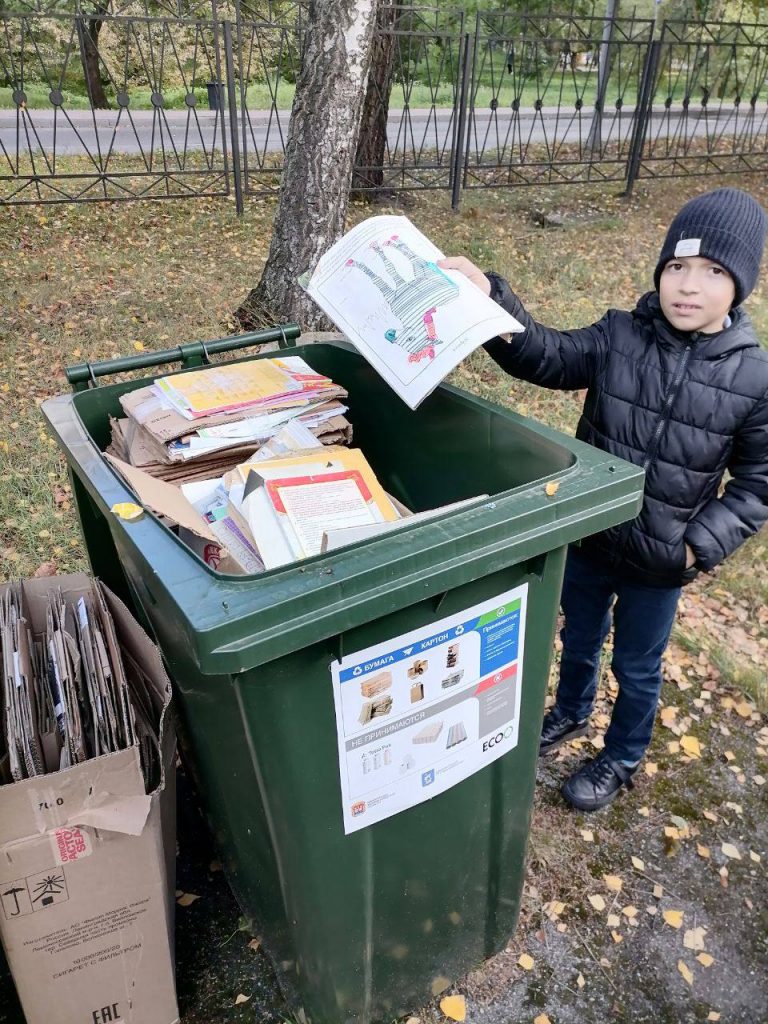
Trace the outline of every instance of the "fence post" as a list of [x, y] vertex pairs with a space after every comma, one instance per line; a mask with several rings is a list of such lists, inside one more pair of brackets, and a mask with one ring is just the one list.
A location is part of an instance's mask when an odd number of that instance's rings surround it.
[[233, 175], [237, 216], [243, 215], [244, 210], [240, 160], [240, 151], [238, 133], [237, 106], [237, 98], [235, 90], [235, 80], [233, 54], [232, 29], [231, 22], [225, 19], [222, 23], [224, 42], [229, 120]]
[[455, 137], [455, 145], [452, 157], [452, 171], [451, 175], [452, 185], [452, 210], [457, 211], [459, 207], [462, 182], [461, 173], [462, 169], [467, 112], [467, 104], [471, 64], [470, 33], [463, 34], [462, 72], [458, 114], [458, 127]]
[[640, 93], [636, 104], [635, 117], [627, 164], [627, 184], [622, 196], [627, 199], [631, 196], [634, 184], [638, 177], [648, 125], [651, 119], [656, 77], [662, 44], [659, 40], [651, 39], [646, 56], [641, 83]]

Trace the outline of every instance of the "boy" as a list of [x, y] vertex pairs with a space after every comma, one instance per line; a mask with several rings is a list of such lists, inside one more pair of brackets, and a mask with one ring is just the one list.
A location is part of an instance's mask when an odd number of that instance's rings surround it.
[[[565, 619], [560, 677], [555, 704], [543, 720], [539, 754], [547, 754], [586, 732], [595, 697], [600, 652], [613, 620], [614, 642], [612, 669], [620, 686], [602, 751], [562, 784], [563, 797], [579, 810], [594, 811], [610, 803], [632, 779], [650, 740], [662, 682], [661, 663], [669, 638], [681, 589], [700, 572], [713, 569], [768, 520], [768, 354], [760, 348], [748, 317], [739, 306], [756, 285], [766, 232], [766, 216], [759, 203], [741, 190], [721, 188], [690, 200], [676, 216], [665, 239], [654, 275], [656, 290], [643, 296], [633, 312], [610, 310], [591, 327], [561, 332], [540, 325], [529, 316], [505, 280], [493, 273], [485, 274], [463, 257], [444, 260], [441, 265], [461, 271], [523, 323], [525, 331], [506, 342], [496, 337], [485, 348], [505, 371], [535, 384], [558, 389], [588, 389], [576, 437], [645, 468], [646, 476], [643, 507], [637, 519], [586, 540], [568, 553], [561, 603]], [[731, 476], [722, 493], [719, 486], [727, 469]]]

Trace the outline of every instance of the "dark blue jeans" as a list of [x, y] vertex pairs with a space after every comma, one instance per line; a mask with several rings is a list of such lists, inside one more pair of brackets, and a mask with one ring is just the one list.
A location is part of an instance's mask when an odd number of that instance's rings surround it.
[[614, 643], [611, 667], [619, 686], [610, 724], [605, 736], [605, 752], [616, 760], [631, 764], [640, 760], [650, 742], [662, 683], [662, 656], [668, 644], [681, 588], [656, 588], [628, 582], [586, 556], [575, 547], [568, 552], [561, 600], [565, 621], [561, 634], [563, 649], [556, 701], [559, 709], [572, 719], [580, 721], [590, 715], [594, 706], [601, 650], [613, 622]]

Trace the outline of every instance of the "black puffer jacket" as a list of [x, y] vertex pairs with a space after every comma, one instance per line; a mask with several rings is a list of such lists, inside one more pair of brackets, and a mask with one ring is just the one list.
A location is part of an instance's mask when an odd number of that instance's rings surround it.
[[[599, 322], [580, 330], [558, 331], [544, 327], [532, 319], [503, 278], [490, 273], [491, 296], [527, 328], [508, 342], [496, 338], [484, 346], [497, 363], [512, 375], [552, 389], [588, 389], [576, 437], [646, 469], [645, 498], [638, 518], [583, 542], [585, 550], [614, 566], [624, 577], [655, 586], [675, 586], [692, 580], [698, 571], [713, 569], [768, 520], [768, 354], [760, 348], [748, 316], [739, 308], [732, 313], [732, 325], [717, 334], [680, 333], [664, 319], [656, 292], [643, 296], [633, 312], [609, 310]], [[686, 570], [686, 541], [696, 554], [696, 568]], [[731, 476], [721, 495], [718, 490], [726, 469]]]

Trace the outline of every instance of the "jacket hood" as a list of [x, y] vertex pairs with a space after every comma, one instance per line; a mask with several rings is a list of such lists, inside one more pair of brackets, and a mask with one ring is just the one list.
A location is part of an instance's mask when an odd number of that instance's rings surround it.
[[656, 331], [664, 338], [677, 344], [694, 341], [696, 346], [694, 358], [707, 359], [715, 359], [732, 352], [747, 348], [760, 348], [759, 343], [752, 323], [747, 313], [740, 306], [730, 311], [731, 325], [714, 334], [702, 334], [698, 332], [682, 332], [675, 329], [667, 320], [662, 311], [658, 292], [654, 291], [642, 295], [632, 315], [653, 325]]

